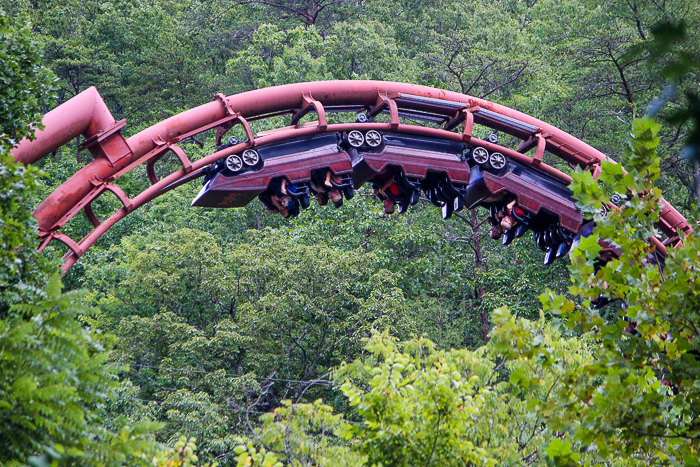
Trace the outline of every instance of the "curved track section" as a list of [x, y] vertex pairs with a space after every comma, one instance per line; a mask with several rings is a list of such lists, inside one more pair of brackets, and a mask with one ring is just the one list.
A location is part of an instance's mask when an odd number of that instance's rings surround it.
[[[286, 217], [296, 215], [314, 196], [320, 204], [331, 202], [337, 207], [365, 182], [372, 183], [375, 195], [383, 202], [385, 212], [404, 211], [417, 202], [422, 191], [442, 211], [445, 218], [465, 207], [481, 206], [489, 209], [493, 235], [505, 244], [531, 230], [548, 263], [568, 252], [576, 237], [586, 232], [588, 225], [576, 208], [567, 186], [572, 178], [542, 161], [545, 151], [597, 175], [605, 155], [572, 136], [537, 119], [492, 102], [457, 93], [412, 84], [372, 81], [328, 81], [293, 84], [256, 90], [230, 96], [216, 95], [213, 101], [172, 117], [126, 139], [120, 133], [126, 121], [115, 121], [94, 87], [89, 89], [48, 113], [43, 120], [45, 128], [34, 141], [23, 140], [12, 152], [18, 162], [33, 163], [79, 135], [86, 137], [80, 148], [89, 150], [94, 159], [60, 186], [35, 209], [42, 249], [53, 239], [64, 243], [70, 250], [64, 258], [67, 271], [96, 240], [120, 220], [149, 201], [186, 182], [204, 176], [204, 186], [192, 205], [218, 207], [243, 206], [257, 196], [268, 209]], [[654, 240], [660, 253], [680, 241], [677, 231], [688, 232], [692, 227], [670, 204], [664, 202], [659, 227], [664, 237]], [[216, 130], [218, 148], [213, 154], [192, 162], [177, 143], [208, 130]], [[151, 186], [131, 199], [114, 183], [119, 177], [144, 164]], [[102, 222], [96, 217], [90, 204], [108, 190], [122, 202], [122, 207]], [[66, 223], [82, 210], [95, 228], [79, 241], [60, 232]], [[289, 115], [289, 126], [253, 134], [250, 121]], [[180, 160], [181, 168], [159, 180], [153, 164], [170, 152]], [[495, 133], [481, 139], [474, 134], [475, 124], [517, 138], [517, 148], [499, 144]], [[335, 111], [358, 116], [346, 123], [329, 123], [327, 116]], [[247, 140], [230, 139], [222, 144], [225, 134], [236, 125], [242, 127]], [[316, 121], [299, 124], [308, 113], [316, 114]]]

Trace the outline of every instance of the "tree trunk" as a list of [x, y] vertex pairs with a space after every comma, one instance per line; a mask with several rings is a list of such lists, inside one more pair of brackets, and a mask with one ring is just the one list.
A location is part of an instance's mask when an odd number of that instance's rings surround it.
[[485, 292], [485, 286], [481, 281], [480, 272], [486, 267], [483, 261], [477, 210], [472, 208], [471, 213], [470, 221], [472, 232], [473, 249], [475, 254], [475, 291], [477, 306], [479, 310], [481, 325], [482, 336], [485, 342], [488, 342], [490, 329], [488, 312], [483, 308], [483, 299]]
[[82, 159], [80, 149], [80, 143], [81, 135], [78, 135], [76, 139], [76, 160], [78, 164], [82, 164]]
[[696, 203], [700, 203], [700, 163], [697, 159], [693, 161], [693, 184], [695, 200]]

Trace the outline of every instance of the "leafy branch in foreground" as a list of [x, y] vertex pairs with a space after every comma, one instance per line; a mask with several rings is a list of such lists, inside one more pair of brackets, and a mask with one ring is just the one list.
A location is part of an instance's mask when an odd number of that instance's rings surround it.
[[[62, 285], [54, 267], [37, 249], [31, 201], [38, 188], [38, 170], [15, 163], [9, 150], [24, 137], [32, 138], [41, 110], [52, 103], [53, 73], [39, 65], [41, 45], [36, 41], [31, 27], [21, 15], [12, 19], [0, 10], [0, 188], [0, 466], [106, 465], [149, 465], [151, 453], [160, 449], [147, 436], [161, 425], [149, 422], [117, 425], [114, 430], [107, 429], [103, 419], [104, 409], [117, 382], [109, 367], [104, 364], [108, 356], [110, 338], [86, 326], [81, 318], [95, 312], [82, 303], [80, 290], [62, 294]], [[173, 463], [167, 465], [192, 465]]]
[[[568, 332], [595, 340], [594, 359], [580, 369], [565, 368], [561, 373], [564, 383], [556, 388], [556, 395], [548, 405], [536, 411], [546, 416], [550, 429], [569, 432], [583, 451], [646, 459], [673, 465], [695, 465], [700, 447], [700, 387], [698, 383], [700, 346], [700, 241], [692, 234], [682, 238], [683, 246], [670, 250], [664, 261], [649, 241], [656, 232], [661, 194], [653, 185], [659, 174], [659, 160], [656, 154], [660, 126], [649, 118], [635, 119], [622, 162], [626, 171], [619, 165], [605, 161], [599, 182], [586, 172], [575, 173], [572, 187], [583, 211], [595, 217], [597, 226], [591, 236], [581, 240], [579, 247], [571, 253], [572, 285], [568, 288], [574, 299], [548, 291], [541, 296], [545, 311], [554, 315]], [[502, 320], [494, 335], [503, 352], [512, 358], [541, 359], [546, 348], [514, 320], [508, 325]], [[622, 202], [605, 217], [600, 216], [598, 206], [609, 201], [611, 193], [620, 195]], [[613, 246], [622, 253], [601, 265], [599, 255], [604, 245]], [[601, 295], [620, 304], [601, 309], [593, 306], [592, 299]], [[553, 457], [563, 465], [571, 459], [553, 450]], [[547, 364], [554, 372], [559, 363], [550, 360]]]
[[30, 200], [38, 184], [38, 169], [15, 163], [10, 151], [24, 137], [33, 138], [33, 127], [38, 126], [35, 122], [41, 119], [40, 110], [53, 104], [53, 75], [49, 69], [38, 65], [41, 58], [40, 46], [32, 35], [31, 26], [23, 23], [23, 16], [14, 21], [0, 7], [0, 55], [2, 62], [0, 69], [0, 318], [4, 317], [10, 304], [25, 300], [37, 295], [42, 296], [41, 284], [46, 282], [47, 260], [36, 251], [35, 219], [31, 215], [32, 209]]
[[[474, 351], [466, 349], [440, 350], [429, 339], [419, 338], [401, 342], [385, 334], [376, 334], [366, 342], [367, 355], [349, 364], [342, 364], [336, 374], [343, 396], [343, 406], [349, 406], [343, 414], [335, 414], [333, 408], [318, 401], [311, 404], [285, 404], [262, 418], [262, 426], [253, 439], [242, 440], [238, 450], [238, 466], [265, 465], [263, 461], [251, 464], [254, 455], [292, 466], [431, 465], [440, 466], [487, 465], [547, 465], [544, 447], [564, 443], [565, 433], [549, 430], [537, 408], [547, 406], [558, 393], [562, 381], [561, 372], [553, 372], [548, 363], [556, 361], [559, 366], [574, 369], [582, 368], [592, 362], [589, 343], [579, 338], [565, 338], [542, 318], [539, 322], [519, 321], [525, 331], [546, 348], [546, 359], [503, 359], [492, 343]], [[497, 311], [499, 321], [508, 320], [510, 315], [505, 308]], [[583, 460], [597, 460], [600, 456], [572, 454]], [[631, 462], [616, 461], [615, 465], [635, 465]]]

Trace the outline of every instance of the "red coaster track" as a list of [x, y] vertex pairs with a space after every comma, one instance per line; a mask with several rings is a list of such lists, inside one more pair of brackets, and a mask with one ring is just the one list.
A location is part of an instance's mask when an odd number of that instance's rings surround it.
[[[574, 165], [599, 174], [601, 161], [608, 159], [604, 154], [566, 133], [539, 120], [506, 107], [466, 95], [418, 85], [373, 81], [327, 81], [285, 85], [226, 96], [219, 94], [210, 102], [162, 121], [127, 139], [120, 134], [126, 120], [115, 121], [96, 89], [91, 88], [44, 115], [45, 130], [38, 132], [34, 141], [23, 140], [13, 151], [16, 160], [29, 165], [82, 134], [86, 140], [80, 145], [95, 158], [54, 191], [35, 209], [42, 249], [54, 238], [69, 247], [63, 268], [67, 271], [102, 234], [131, 212], [175, 187], [200, 176], [214, 177], [209, 194], [194, 203], [213, 206], [239, 206], [258, 195], [270, 209], [285, 213], [274, 194], [269, 201], [269, 184], [281, 180], [293, 187], [307, 185], [318, 198], [327, 194], [310, 180], [315, 172], [328, 167], [327, 186], [373, 181], [380, 198], [388, 198], [392, 204], [405, 188], [388, 186], [399, 176], [404, 182], [443, 197], [435, 203], [445, 205], [443, 188], [456, 194], [454, 209], [462, 208], [460, 203], [490, 207], [496, 220], [496, 204], [517, 219], [530, 218], [542, 210], [554, 215], [564, 237], [571, 238], [581, 229], [582, 218], [571, 211], [570, 201], [547, 193], [552, 184], [568, 185], [572, 178], [541, 161], [546, 151]], [[222, 146], [215, 153], [192, 162], [177, 143], [208, 130], [217, 130], [217, 143], [235, 125], [242, 126], [248, 141]], [[661, 252], [680, 241], [677, 231], [690, 232], [689, 224], [669, 203], [664, 203], [658, 228], [666, 238], [654, 241]], [[119, 177], [144, 163], [152, 186], [131, 199], [114, 184]], [[337, 134], [338, 144], [329, 150], [320, 142], [297, 157], [279, 157], [279, 145], [313, 139], [324, 134]], [[475, 123], [520, 138], [521, 144], [514, 150], [472, 135]], [[102, 222], [96, 217], [90, 204], [107, 190], [115, 194], [124, 206]], [[95, 228], [78, 242], [60, 231], [82, 209]], [[291, 114], [291, 126], [254, 135], [248, 122]], [[229, 156], [246, 157], [246, 148], [263, 154], [258, 168], [233, 177], [238, 159], [230, 158], [229, 172], [225, 171]], [[153, 165], [170, 151], [175, 154], [183, 167], [159, 180]], [[496, 152], [508, 166], [507, 173], [475, 168], [483, 153], [487, 158]], [[536, 193], [511, 173], [538, 174], [551, 182]], [[328, 123], [326, 115], [331, 112], [362, 112], [363, 118], [347, 123]], [[477, 172], [489, 195], [470, 200], [468, 191]], [[298, 124], [309, 111], [317, 115], [316, 122]], [[460, 155], [452, 149], [434, 149], [444, 142], [460, 148]], [[410, 124], [415, 119], [431, 122], [433, 127]], [[381, 113], [388, 114], [388, 122], [373, 121]], [[380, 134], [377, 148], [366, 146], [377, 141], [371, 129]], [[548, 232], [532, 224], [532, 230], [541, 229], [542, 243]], [[441, 174], [441, 181], [427, 181], [433, 174]], [[355, 146], [358, 131], [365, 146]], [[276, 189], [287, 194], [284, 184]]]

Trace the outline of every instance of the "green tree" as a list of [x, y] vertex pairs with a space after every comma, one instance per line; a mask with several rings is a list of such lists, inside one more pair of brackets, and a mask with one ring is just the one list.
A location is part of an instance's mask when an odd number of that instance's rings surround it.
[[[144, 412], [138, 401], [147, 401], [146, 413], [168, 425], [158, 434], [160, 441], [169, 442], [185, 431], [201, 440], [201, 453], [208, 458], [224, 457], [233, 447], [232, 435], [248, 429], [246, 417], [275, 408], [285, 396], [298, 401], [333, 394], [328, 373], [334, 366], [361, 353], [361, 340], [374, 329], [390, 330], [392, 334], [406, 337], [415, 330], [415, 323], [401, 290], [396, 286], [397, 276], [382, 268], [378, 255], [359, 249], [340, 250], [321, 244], [303, 245], [276, 229], [248, 232], [245, 243], [220, 246], [212, 235], [193, 229], [181, 229], [171, 234], [127, 238], [87, 272], [95, 293], [90, 297], [104, 311], [91, 321], [115, 332], [119, 339], [112, 359], [132, 366], [122, 375], [133, 387], [125, 397], [138, 403], [123, 405], [128, 420], [138, 420]], [[110, 417], [119, 419], [120, 411], [112, 411]]]
[[2, 111], [0, 118], [0, 221], [2, 249], [0, 267], [0, 465], [144, 465], [156, 447], [143, 436], [155, 427], [147, 422], [117, 427], [113, 432], [103, 427], [101, 415], [116, 381], [105, 363], [110, 340], [99, 332], [83, 325], [79, 318], [93, 312], [80, 301], [80, 292], [61, 294], [62, 285], [57, 275], [57, 268], [36, 252], [37, 243], [31, 215], [31, 204], [39, 171], [16, 164], [8, 151], [24, 137], [32, 137], [41, 110], [52, 101], [53, 75], [39, 64], [39, 44], [32, 38], [31, 29], [22, 16], [12, 23], [0, 9], [0, 56], [3, 60], [0, 69], [0, 104]]
[[120, 465], [125, 462], [133, 464], [145, 463], [145, 454], [155, 448], [150, 443], [142, 440], [141, 436], [152, 430], [155, 425], [144, 423], [122, 427], [118, 435], [103, 428], [100, 411], [108, 401], [108, 394], [115, 385], [110, 368], [104, 365], [108, 355], [106, 351], [107, 341], [97, 332], [83, 326], [77, 318], [92, 311], [80, 304], [79, 291], [62, 294], [60, 280], [54, 275], [45, 291], [45, 299], [36, 299], [30, 304], [13, 305], [7, 318], [0, 320], [0, 397], [0, 461], [5, 465], [23, 465], [28, 462], [37, 465], [48, 465], [52, 463], [86, 465]]
[[31, 214], [31, 195], [37, 184], [38, 171], [15, 163], [10, 150], [25, 137], [32, 137], [36, 122], [40, 120], [40, 112], [52, 103], [53, 77], [50, 71], [38, 64], [41, 57], [39, 45], [32, 37], [30, 25], [24, 23], [22, 18], [16, 22], [11, 22], [4, 11], [0, 10], [0, 56], [2, 63], [0, 70], [0, 286], [0, 318], [6, 317], [8, 304], [35, 296], [45, 278], [46, 261], [37, 252], [34, 232], [35, 224]]
[[241, 81], [254, 88], [258, 88], [281, 84], [328, 79], [332, 78], [328, 70], [324, 50], [324, 40], [313, 28], [307, 29], [300, 27], [287, 31], [282, 30], [277, 26], [270, 24], [263, 24], [253, 34], [249, 45], [246, 49], [239, 52], [227, 65], [236, 80]]
[[[536, 322], [521, 320], [524, 330], [547, 349], [546, 359], [502, 359], [496, 341], [476, 350], [439, 350], [427, 339], [412, 339], [404, 343], [379, 332], [365, 342], [366, 355], [351, 363], [339, 366], [336, 377], [348, 407], [343, 415], [319, 400], [309, 404], [292, 404], [288, 400], [272, 413], [262, 416], [262, 425], [251, 439], [242, 441], [237, 450], [239, 467], [257, 456], [292, 466], [427, 465], [547, 465], [554, 452], [583, 463], [601, 460], [600, 455], [571, 451], [568, 434], [550, 429], [536, 409], [549, 404], [566, 382], [551, 369], [550, 361], [557, 361], [557, 368], [574, 372], [593, 363], [595, 343], [590, 340], [564, 336], [542, 318]], [[639, 465], [633, 460], [617, 459], [611, 455], [602, 460], [611, 465]], [[504, 325], [510, 315], [504, 307], [496, 311], [496, 321]]]
[[[647, 118], [635, 120], [623, 161], [626, 171], [616, 164], [604, 162], [599, 184], [586, 171], [576, 174], [573, 188], [584, 212], [596, 217], [597, 228], [572, 254], [572, 283], [569, 290], [578, 300], [550, 292], [541, 295], [545, 310], [557, 317], [567, 332], [590, 337], [598, 342], [593, 361], [575, 370], [558, 368], [556, 360], [548, 361], [549, 371], [558, 375], [565, 383], [557, 388], [556, 397], [537, 409], [552, 429], [569, 431], [582, 450], [629, 458], [644, 456], [662, 463], [694, 465], [697, 461], [698, 437], [698, 336], [700, 270], [698, 264], [700, 243], [694, 233], [682, 237], [683, 246], [670, 249], [666, 259], [659, 257], [650, 241], [655, 234], [654, 224], [658, 221], [660, 190], [652, 185], [659, 175], [659, 159], [656, 154], [660, 126]], [[501, 349], [508, 356], [533, 360], [542, 360], [548, 351], [526, 328], [512, 320], [507, 326], [503, 320], [496, 334]], [[611, 193], [618, 193], [624, 201], [604, 219], [596, 213], [597, 206], [608, 201]], [[622, 253], [599, 267], [598, 258], [602, 245], [612, 245]], [[591, 299], [599, 296], [622, 301], [622, 307], [593, 308]], [[561, 461], [557, 449], [553, 457]]]

